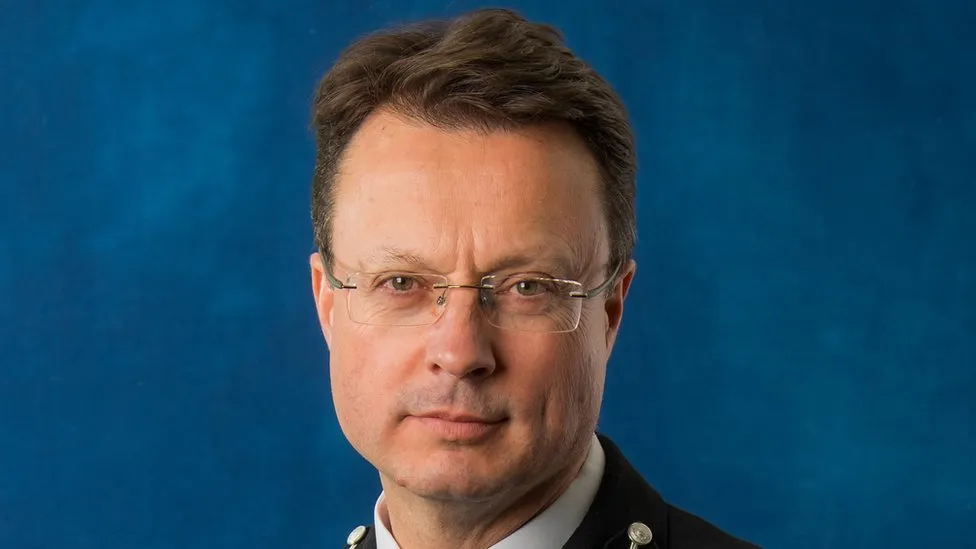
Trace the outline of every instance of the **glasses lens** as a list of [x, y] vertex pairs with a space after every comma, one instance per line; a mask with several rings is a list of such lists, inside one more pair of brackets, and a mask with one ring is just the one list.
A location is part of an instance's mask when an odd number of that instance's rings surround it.
[[583, 289], [579, 283], [570, 281], [526, 275], [515, 275], [507, 277], [488, 277], [484, 284], [492, 286], [490, 293], [490, 302], [492, 306], [486, 310], [492, 324], [499, 327], [534, 332], [566, 332], [575, 330], [580, 318], [582, 303], [580, 299], [572, 297]]
[[[526, 275], [516, 275], [505, 277], [486, 277], [482, 282], [480, 303], [489, 323], [497, 327], [530, 332], [570, 332], [577, 328], [581, 314], [582, 300], [573, 296], [583, 292], [582, 286], [577, 282]], [[350, 276], [350, 283], [356, 287], [346, 292], [349, 318], [356, 323], [378, 326], [419, 326], [432, 324], [442, 315], [448, 302], [440, 297], [447, 297], [449, 281], [441, 275], [405, 273], [361, 274]]]
[[446, 283], [445, 278], [435, 275], [408, 273], [385, 273], [383, 274], [363, 274], [356, 277], [356, 289], [349, 292], [348, 299], [348, 307], [351, 320], [358, 323], [381, 326], [411, 326], [431, 324], [440, 316], [440, 309], [437, 305], [437, 297], [444, 291], [434, 287]]
[[499, 310], [490, 310], [486, 311], [490, 323], [499, 328], [538, 333], [552, 333], [573, 332], [578, 326], [582, 302], [578, 299], [574, 299], [563, 308], [552, 311], [548, 314], [540, 315], [509, 314]]

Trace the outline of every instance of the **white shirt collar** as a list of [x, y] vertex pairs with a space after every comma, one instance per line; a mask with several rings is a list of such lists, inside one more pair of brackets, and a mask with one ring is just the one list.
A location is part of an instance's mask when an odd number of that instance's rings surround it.
[[[584, 518], [597, 492], [603, 475], [605, 464], [605, 454], [595, 434], [593, 435], [587, 457], [578, 475], [569, 487], [555, 502], [523, 526], [505, 538], [493, 545], [490, 549], [522, 549], [526, 548], [539, 549], [559, 549], [567, 542]], [[401, 549], [389, 531], [389, 522], [382, 492], [374, 507], [374, 520], [377, 549]]]

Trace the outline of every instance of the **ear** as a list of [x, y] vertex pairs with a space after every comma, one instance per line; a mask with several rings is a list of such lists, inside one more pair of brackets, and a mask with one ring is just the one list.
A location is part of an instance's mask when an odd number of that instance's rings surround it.
[[310, 258], [311, 277], [312, 289], [318, 317], [325, 340], [331, 352], [332, 329], [334, 316], [333, 309], [335, 292], [326, 277], [324, 258], [318, 253], [313, 253]]
[[621, 267], [620, 281], [614, 285], [612, 292], [605, 302], [605, 310], [608, 322], [606, 336], [607, 350], [612, 349], [622, 318], [625, 299], [636, 272], [636, 262], [631, 259]]

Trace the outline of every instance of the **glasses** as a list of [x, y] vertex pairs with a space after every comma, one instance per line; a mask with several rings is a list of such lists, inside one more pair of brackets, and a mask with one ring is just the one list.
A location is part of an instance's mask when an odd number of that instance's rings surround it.
[[420, 326], [433, 324], [443, 315], [446, 308], [448, 290], [465, 288], [478, 291], [478, 303], [491, 325], [505, 329], [549, 333], [572, 332], [578, 327], [582, 312], [583, 301], [594, 297], [606, 291], [616, 279], [620, 266], [616, 265], [611, 276], [595, 288], [587, 290], [577, 281], [545, 277], [534, 274], [491, 275], [482, 277], [480, 284], [453, 284], [443, 275], [411, 272], [353, 273], [342, 283], [327, 269], [326, 275], [332, 288], [347, 291], [347, 310], [351, 321], [361, 324], [377, 326]]

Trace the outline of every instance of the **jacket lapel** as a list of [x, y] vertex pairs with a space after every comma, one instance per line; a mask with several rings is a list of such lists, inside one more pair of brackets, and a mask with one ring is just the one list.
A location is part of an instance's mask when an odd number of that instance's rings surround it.
[[606, 456], [605, 467], [600, 487], [588, 512], [580, 525], [565, 545], [563, 549], [630, 548], [627, 530], [632, 523], [641, 522], [650, 527], [658, 549], [667, 549], [668, 506], [657, 492], [649, 486], [612, 441], [603, 435], [597, 435]]

